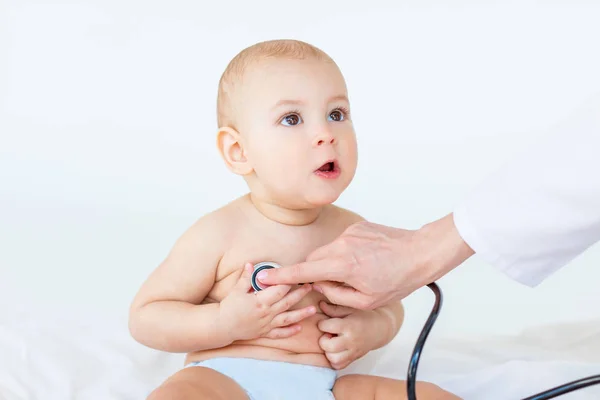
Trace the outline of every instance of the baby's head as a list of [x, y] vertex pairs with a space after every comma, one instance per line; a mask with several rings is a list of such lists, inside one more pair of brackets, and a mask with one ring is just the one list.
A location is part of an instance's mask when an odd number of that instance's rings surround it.
[[345, 81], [335, 62], [322, 51], [306, 43], [293, 40], [276, 40], [256, 44], [240, 52], [228, 65], [220, 80], [217, 104], [218, 126], [217, 144], [220, 152], [230, 170], [244, 177], [254, 197], [286, 208], [300, 209], [317, 207], [334, 202], [350, 183], [354, 176], [357, 164], [357, 147], [355, 133], [349, 113], [350, 109]]

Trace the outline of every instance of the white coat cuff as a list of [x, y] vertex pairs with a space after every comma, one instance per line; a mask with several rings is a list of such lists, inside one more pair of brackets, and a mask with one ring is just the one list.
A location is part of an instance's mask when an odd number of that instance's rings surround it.
[[467, 208], [464, 204], [457, 207], [453, 213], [453, 220], [459, 234], [465, 242], [476, 254], [480, 258], [513, 280], [529, 287], [534, 287], [541, 283], [545, 278], [545, 276], [539, 276], [539, 274], [529, 273], [528, 268], [522, 264], [519, 264], [495, 251], [477, 229], [477, 227], [469, 217]]

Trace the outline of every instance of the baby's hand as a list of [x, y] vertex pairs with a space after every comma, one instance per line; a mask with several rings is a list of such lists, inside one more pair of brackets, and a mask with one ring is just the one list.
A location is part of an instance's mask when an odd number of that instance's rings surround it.
[[318, 327], [324, 334], [320, 337], [319, 344], [333, 368], [337, 370], [345, 368], [353, 362], [363, 356], [376, 347], [377, 336], [380, 335], [380, 317], [373, 311], [365, 310], [358, 310], [338, 305], [334, 305], [321, 301], [320, 306], [321, 310], [331, 318], [319, 322]]
[[316, 313], [316, 306], [311, 306], [291, 311], [286, 311], [291, 307], [299, 302], [311, 289], [311, 285], [306, 284], [290, 292], [291, 285], [274, 285], [257, 292], [251, 287], [251, 277], [253, 270], [252, 264], [246, 264], [238, 282], [229, 294], [221, 301], [220, 306], [219, 318], [232, 340], [249, 340], [261, 337], [276, 339], [289, 337], [299, 332], [301, 328], [298, 322]]

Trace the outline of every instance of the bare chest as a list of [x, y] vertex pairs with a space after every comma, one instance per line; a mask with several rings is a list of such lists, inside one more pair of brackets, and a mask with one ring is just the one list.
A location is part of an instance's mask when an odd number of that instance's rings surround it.
[[312, 251], [328, 243], [335, 238], [335, 232], [331, 232], [327, 229], [318, 231], [314, 229], [291, 228], [273, 231], [264, 229], [244, 230], [238, 233], [218, 265], [214, 284], [208, 296], [213, 301], [220, 301], [224, 298], [239, 279], [244, 265], [248, 263], [256, 264], [263, 261], [274, 262], [283, 266], [289, 265], [304, 261]]

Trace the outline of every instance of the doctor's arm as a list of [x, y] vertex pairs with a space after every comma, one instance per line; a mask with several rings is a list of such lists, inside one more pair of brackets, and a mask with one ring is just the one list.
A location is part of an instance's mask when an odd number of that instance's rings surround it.
[[474, 189], [454, 211], [453, 218], [457, 231], [482, 260], [500, 270], [513, 279], [529, 286], [535, 286], [579, 255], [600, 239], [600, 96], [590, 102], [553, 127], [551, 131], [532, 146], [523, 150], [512, 160]]
[[327, 281], [313, 288], [321, 291], [334, 303], [365, 309], [373, 309], [394, 299], [402, 299], [418, 289], [440, 278], [461, 264], [475, 253], [485, 261], [525, 285], [535, 286], [580, 254], [600, 239], [600, 96], [564, 120], [534, 145], [523, 150], [505, 165], [478, 185], [452, 213], [417, 230], [405, 230], [367, 222], [360, 222], [351, 226], [333, 242], [315, 251], [302, 263], [268, 271], [259, 280], [267, 284]]

